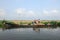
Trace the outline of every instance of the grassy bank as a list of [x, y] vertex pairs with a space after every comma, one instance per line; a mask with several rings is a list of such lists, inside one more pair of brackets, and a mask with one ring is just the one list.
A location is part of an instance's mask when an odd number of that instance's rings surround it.
[[[33, 20], [27, 20], [29, 21], [25, 20], [0, 20], [0, 28], [3, 28], [3, 21], [7, 22], [8, 23], [20, 25], [32, 25]], [[45, 25], [43, 26], [52, 25], [52, 27], [56, 26], [54, 27], [59, 26], [60, 28], [60, 21], [56, 20], [58, 21], [53, 21], [55, 20], [52, 21], [48, 20], [50, 21], [42, 20], [41, 19], [40, 23], [37, 24], [41, 25]]]
[[0, 20], [0, 28], [2, 28], [3, 27], [2, 20]]

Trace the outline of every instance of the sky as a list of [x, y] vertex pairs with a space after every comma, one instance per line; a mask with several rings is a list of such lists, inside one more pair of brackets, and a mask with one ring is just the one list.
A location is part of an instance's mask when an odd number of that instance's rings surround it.
[[60, 20], [60, 0], [0, 0], [0, 20], [6, 19], [7, 20], [34, 20], [38, 19], [43, 20]]

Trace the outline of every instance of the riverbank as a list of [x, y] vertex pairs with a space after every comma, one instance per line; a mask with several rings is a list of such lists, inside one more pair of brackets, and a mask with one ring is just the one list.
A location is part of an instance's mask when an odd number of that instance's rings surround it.
[[[55, 25], [55, 27], [60, 26], [60, 21], [56, 20], [52, 21], [53, 20], [39, 20], [40, 22], [36, 24], [34, 23], [35, 24], [31, 23], [34, 21], [32, 20], [27, 20], [29, 21], [25, 20], [0, 20], [0, 28], [2, 28], [7, 26], [8, 27], [12, 27], [10, 28], [17, 27], [15, 28], [20, 27], [24, 28], [27, 27], [25, 28], [34, 27], [52, 27], [50, 26], [54, 27]], [[5, 26], [4, 24], [5, 22]]]

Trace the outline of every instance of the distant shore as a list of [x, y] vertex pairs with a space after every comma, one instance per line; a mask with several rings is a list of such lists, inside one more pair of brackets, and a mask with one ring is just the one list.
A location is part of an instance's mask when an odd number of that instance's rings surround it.
[[[39, 20], [40, 22], [39, 23], [34, 23], [34, 24], [32, 22], [34, 22], [34, 20], [0, 20], [0, 28], [2, 28], [4, 26], [3, 24], [4, 24], [3, 22], [5, 22], [5, 25], [6, 25], [6, 22], [9, 26], [12, 26], [12, 27], [15, 26], [18, 27], [18, 26], [23, 28], [23, 27], [26, 27], [29, 28], [29, 27], [34, 27], [35, 26], [35, 27], [45, 27], [46, 26], [50, 27], [50, 26], [60, 26], [60, 20]], [[12, 26], [12, 25], [14, 25]]]

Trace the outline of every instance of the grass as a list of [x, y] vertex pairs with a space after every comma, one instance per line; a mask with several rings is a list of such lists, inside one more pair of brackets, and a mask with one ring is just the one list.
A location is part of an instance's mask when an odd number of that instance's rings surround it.
[[0, 20], [0, 28], [3, 28], [4, 27], [3, 23], [5, 22], [9, 23], [14, 24], [13, 22], [5, 20]]
[[31, 22], [20, 22], [20, 25], [27, 24], [27, 25], [31, 25], [33, 23]]
[[[19, 24], [17, 25], [25, 25], [23, 24], [31, 25], [32, 23], [32, 21], [18, 21], [17, 19], [17, 22], [15, 20], [13, 23], [12, 19], [11, 21], [9, 20], [4, 20], [9, 23], [15, 24], [15, 21], [17, 23]], [[39, 25], [40, 24], [45, 24], [46, 25], [51, 24], [52, 25], [56, 25], [60, 26], [60, 20], [59, 22], [55, 21], [49, 21], [51, 22], [45, 21], [40, 21]], [[4, 27], [3, 26], [3, 20], [0, 20], [0, 28]]]

